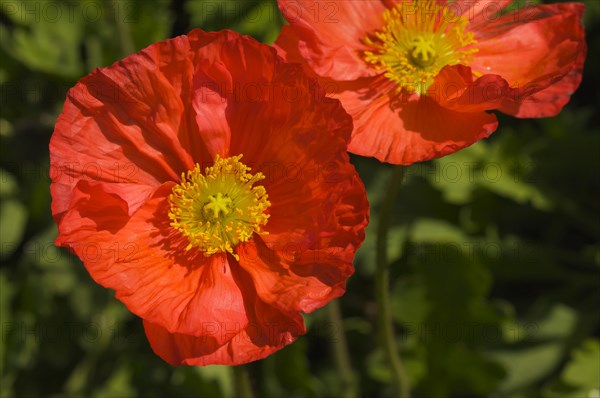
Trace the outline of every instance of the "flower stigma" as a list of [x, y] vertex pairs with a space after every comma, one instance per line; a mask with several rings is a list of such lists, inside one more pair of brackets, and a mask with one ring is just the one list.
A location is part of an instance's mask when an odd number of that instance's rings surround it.
[[473, 33], [467, 30], [468, 20], [462, 16], [458, 16], [448, 7], [437, 4], [435, 0], [416, 0], [415, 3], [400, 2], [394, 8], [386, 9], [383, 14], [385, 24], [381, 30], [367, 36], [364, 41], [371, 49], [363, 52], [363, 59], [378, 71], [382, 71], [385, 77], [397, 85], [396, 91], [400, 92], [404, 89], [411, 93], [424, 94], [444, 66], [457, 64], [468, 65], [473, 59], [473, 54], [477, 52], [476, 41]]
[[182, 173], [181, 182], [174, 187], [168, 199], [170, 204], [169, 217], [171, 221], [170, 225], [189, 239], [186, 250], [196, 247], [201, 249], [206, 257], [221, 252], [229, 252], [239, 261], [239, 256], [232, 251], [238, 243], [250, 240], [254, 233], [268, 234], [260, 229], [267, 224], [270, 215], [265, 213], [271, 204], [264, 186], [255, 184], [266, 177], [260, 172], [254, 174], [248, 173], [251, 169], [240, 161], [243, 155], [224, 158], [217, 155], [213, 166], [206, 168], [203, 174], [199, 164], [189, 171]]

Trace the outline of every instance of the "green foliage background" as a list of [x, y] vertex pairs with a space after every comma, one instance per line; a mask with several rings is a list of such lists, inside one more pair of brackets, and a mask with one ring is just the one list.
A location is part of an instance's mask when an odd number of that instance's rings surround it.
[[[600, 77], [600, 1], [588, 1], [585, 19], [589, 50], [583, 83], [560, 116], [538, 120], [518, 120], [500, 115], [500, 127], [492, 137], [449, 157], [412, 166], [396, 204], [387, 250], [392, 263], [392, 297], [397, 340], [417, 397], [487, 397], [600, 398], [600, 200]], [[105, 66], [152, 43], [200, 27], [206, 30], [234, 29], [270, 44], [276, 37], [283, 22], [273, 1], [81, 1], [54, 2], [36, 1], [2, 1], [0, 9], [0, 261], [0, 397], [234, 397], [231, 368], [223, 366], [173, 368], [154, 355], [145, 338], [141, 323], [109, 292], [94, 283], [78, 260], [52, 244], [57, 232], [50, 213], [48, 142], [68, 88], [95, 67]], [[377, 337], [373, 279], [375, 234], [380, 204], [391, 168], [369, 158], [352, 158], [367, 186], [373, 218], [346, 293], [339, 301], [358, 394], [364, 397], [391, 397], [390, 374]], [[344, 394], [344, 384], [335, 364], [332, 345], [337, 335], [326, 308], [305, 316], [309, 332], [274, 356], [248, 365], [254, 390], [263, 397], [336, 397]]]

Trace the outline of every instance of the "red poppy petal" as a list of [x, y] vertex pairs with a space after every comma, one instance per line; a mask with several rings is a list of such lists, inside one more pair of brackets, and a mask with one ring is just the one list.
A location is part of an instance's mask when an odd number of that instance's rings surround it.
[[[279, 8], [293, 29], [283, 29], [273, 46], [281, 48], [282, 54], [293, 55], [297, 52], [288, 47], [295, 39], [299, 38], [297, 49], [302, 56], [315, 72], [321, 76], [333, 77], [337, 80], [352, 80], [359, 77], [376, 75], [378, 72], [367, 66], [360, 53], [368, 48], [362, 43], [369, 33], [373, 33], [381, 28], [383, 24], [383, 13], [386, 8], [383, 1], [357, 1], [337, 0], [322, 2], [307, 0], [279, 0]], [[300, 62], [300, 60], [287, 58], [288, 62]], [[285, 38], [289, 34], [294, 34], [292, 38]]]
[[556, 3], [558, 4], [531, 6], [523, 9], [521, 13], [509, 13], [488, 24], [482, 25], [476, 34], [478, 52], [475, 59], [470, 65], [476, 73], [501, 75], [512, 87], [517, 88], [535, 85], [539, 91], [556, 82], [572, 70], [578, 68], [583, 61], [581, 54], [585, 52], [584, 31], [581, 22], [584, 6], [578, 3]]
[[[582, 41], [582, 48], [578, 53], [577, 58], [573, 62], [573, 67], [567, 75], [556, 81], [557, 77], [554, 77], [554, 81], [546, 88], [536, 92], [532, 95], [520, 95], [513, 103], [501, 108], [502, 112], [518, 117], [525, 118], [549, 117], [557, 115], [569, 101], [571, 96], [579, 86], [582, 80], [583, 71], [587, 50], [585, 41]], [[543, 87], [546, 85], [533, 82], [526, 89], [536, 89], [536, 84]]]
[[[310, 80], [300, 71], [300, 66], [286, 64], [273, 52], [262, 56], [262, 62], [278, 63], [269, 85], [252, 87], [248, 86], [239, 95], [248, 100], [233, 102], [227, 110], [227, 118], [233, 130], [245, 133], [236, 134], [231, 143], [231, 154], [244, 153], [245, 161], [257, 164], [268, 162], [275, 163], [279, 166], [290, 163], [301, 164], [312, 160], [320, 153], [315, 161], [321, 161], [323, 157], [344, 152], [345, 146], [352, 130], [352, 120], [337, 100], [326, 97], [325, 92], [315, 80]], [[255, 60], [255, 67], [261, 67], [261, 63]], [[325, 141], [329, 142], [329, 148], [323, 148]], [[255, 93], [249, 95], [251, 89]], [[258, 141], [262, 145], [254, 145]]]
[[58, 221], [71, 201], [70, 193], [80, 178], [114, 184], [113, 192], [128, 201], [135, 200], [130, 205], [130, 215], [144, 200], [134, 193], [131, 184], [139, 185], [139, 192], [147, 193], [165, 181], [178, 179], [180, 173], [193, 165], [192, 155], [198, 158], [207, 158], [206, 150], [198, 146], [198, 129], [194, 121], [193, 110], [183, 104], [191, 102], [192, 92], [191, 83], [193, 68], [188, 54], [191, 47], [185, 36], [157, 43], [106, 68], [98, 69], [84, 78], [70, 91], [50, 142], [53, 200], [52, 211]]
[[[348, 172], [331, 163], [333, 172], [328, 176], [319, 176], [315, 178], [328, 178], [330, 186], [326, 187], [316, 185], [312, 188], [297, 189], [290, 183], [287, 195], [281, 190], [270, 190], [269, 194], [273, 204], [270, 209], [271, 216], [265, 230], [268, 234], [261, 237], [272, 250], [285, 250], [286, 245], [302, 250], [324, 248], [322, 236], [337, 233], [342, 234], [342, 230], [346, 227], [344, 220], [349, 219], [356, 223], [357, 230], [354, 235], [350, 238], [355, 249], [359, 247], [363, 240], [363, 236], [359, 229], [365, 227], [368, 222], [368, 204], [365, 197], [362, 183], [359, 179], [351, 177]], [[312, 195], [306, 191], [311, 190]], [[282, 183], [281, 188], [286, 187]]]
[[303, 65], [304, 72], [310, 76], [317, 77], [315, 73], [307, 63], [300, 51], [300, 39], [297, 32], [302, 29], [296, 29], [289, 25], [284, 25], [281, 29], [279, 36], [273, 44], [273, 48], [276, 50], [278, 55], [288, 62], [299, 63]]
[[582, 72], [580, 68], [579, 70], [574, 70], [561, 80], [545, 89], [525, 98], [524, 100], [519, 102], [514, 111], [509, 108], [502, 108], [503, 112], [522, 118], [530, 118], [549, 117], [557, 115], [569, 101], [571, 96], [580, 84], [582, 79]]
[[261, 44], [249, 38], [230, 31], [223, 31], [212, 41], [200, 49], [197, 55], [199, 59], [194, 78], [194, 85], [195, 93], [193, 105], [197, 115], [196, 120], [201, 131], [203, 140], [213, 156], [217, 154], [228, 156], [232, 133], [227, 118], [226, 111], [234, 114], [240, 112], [237, 108], [240, 103], [251, 102], [265, 99], [264, 96], [268, 94], [274, 67], [274, 51], [268, 47]]
[[459, 112], [440, 106], [433, 98], [426, 96], [404, 98], [400, 96], [376, 96], [377, 90], [371, 90], [378, 83], [366, 78], [361, 84], [362, 88], [354, 86], [336, 95], [342, 102], [348, 112], [353, 116], [355, 128], [348, 150], [358, 155], [375, 157], [381, 161], [396, 164], [408, 164], [446, 155], [488, 136], [497, 128], [497, 119], [493, 114], [482, 112]]
[[460, 112], [478, 112], [497, 109], [508, 109], [515, 106], [516, 101], [520, 98], [529, 96], [535, 91], [535, 87], [511, 88], [506, 80], [500, 76], [488, 74], [474, 80], [471, 68], [461, 65], [454, 65], [443, 68], [436, 78], [434, 83], [428, 88], [427, 95], [432, 98], [443, 107]]
[[344, 293], [346, 280], [353, 272], [351, 261], [345, 261], [341, 258], [344, 248], [340, 247], [332, 247], [315, 250], [302, 248], [302, 243], [297, 243], [293, 241], [281, 242], [272, 250], [258, 241], [254, 244], [247, 244], [241, 248], [240, 265], [251, 275], [259, 297], [264, 301], [284, 311], [297, 311], [310, 312], [325, 305], [330, 300], [340, 296]]
[[209, 155], [201, 137], [196, 121], [196, 117], [193, 107], [189, 106], [195, 96], [195, 88], [193, 84], [193, 78], [201, 49], [215, 39], [216, 34], [208, 34], [195, 30], [184, 36], [180, 36], [173, 39], [157, 43], [148, 49], [155, 47], [159, 67], [161, 72], [175, 89], [175, 94], [179, 94], [183, 108], [181, 120], [177, 134], [181, 146], [196, 162], [200, 159], [208, 159]]
[[131, 217], [127, 217], [124, 201], [106, 191], [104, 184], [82, 181], [75, 187], [77, 200], [70, 211], [65, 214], [59, 228], [60, 234], [56, 244], [68, 247], [80, 257], [93, 278], [101, 285], [116, 290], [116, 296], [134, 313], [173, 332], [199, 336], [211, 331], [197, 327], [204, 322], [217, 322], [225, 318], [243, 326], [248, 322], [240, 288], [234, 280], [225, 254], [214, 255], [208, 258], [196, 249], [185, 251], [187, 241], [169, 226], [167, 197], [171, 192], [173, 183], [162, 185], [142, 207]]
[[200, 366], [212, 364], [238, 365], [263, 358], [291, 343], [300, 335], [306, 331], [302, 318], [298, 313], [284, 313], [258, 299], [252, 282], [240, 269], [232, 269], [236, 279], [242, 288], [249, 322], [244, 325], [227, 318], [214, 321], [201, 321], [197, 324], [209, 332], [199, 337], [176, 333], [170, 333], [165, 329], [144, 319], [144, 327], [149, 341], [154, 351], [166, 361], [174, 365], [191, 365]]
[[[543, 82], [539, 80], [534, 84], [519, 88], [511, 88], [506, 80], [497, 75], [484, 75], [474, 81], [471, 69], [461, 65], [449, 66], [444, 68], [436, 78], [435, 82], [428, 89], [428, 96], [435, 99], [441, 106], [461, 112], [473, 112], [497, 109], [517, 117], [545, 117], [557, 115], [568, 102], [571, 96], [581, 82], [583, 64], [576, 69], [572, 71], [565, 77], [553, 83]], [[546, 86], [550, 84], [548, 88], [539, 91], [539, 86]]]
[[[328, 235], [337, 235], [343, 241], [340, 246], [352, 245], [356, 250], [364, 238], [362, 230], [368, 223], [368, 205], [362, 183], [356, 176], [353, 168], [331, 157], [328, 162], [310, 164], [307, 168], [294, 170], [288, 166], [288, 170], [292, 170], [288, 175], [289, 180], [267, 187], [272, 203], [269, 222], [265, 228], [268, 234], [260, 237], [270, 249], [278, 251], [285, 250], [313, 250], [330, 248]], [[307, 184], [295, 183], [294, 178], [301, 179], [315, 178], [312, 182], [304, 180]], [[314, 172], [321, 169], [320, 174]]]
[[[222, 345], [215, 342], [215, 338], [211, 335], [198, 337], [169, 332], [161, 327], [144, 320], [143, 324], [147, 338], [154, 352], [165, 361], [175, 366], [187, 365], [192, 366], [202, 366], [216, 364], [236, 366], [261, 359], [279, 350], [296, 340], [296, 333], [289, 326], [293, 326], [297, 330], [296, 325], [290, 322], [284, 322], [280, 331], [277, 324], [272, 326], [268, 329], [268, 333], [280, 336], [280, 342], [274, 342], [270, 344], [255, 343], [256, 338], [265, 332], [252, 325], [247, 329], [239, 331], [236, 335], [236, 329], [225, 330], [223, 334], [232, 336], [226, 344]], [[220, 325], [210, 332], [221, 336]]]
[[231, 134], [225, 115], [225, 109], [227, 105], [226, 97], [222, 93], [222, 89], [228, 89], [232, 86], [231, 77], [227, 69], [222, 63], [208, 65], [204, 68], [200, 66], [195, 74], [194, 79], [195, 97], [194, 95], [193, 106], [196, 113], [196, 121], [199, 129], [202, 133], [201, 136], [208, 150], [213, 157], [218, 154], [222, 156], [227, 156]]
[[488, 23], [497, 19], [499, 14], [506, 6], [510, 4], [513, 0], [457, 0], [454, 2], [446, 4], [449, 9], [453, 11], [455, 15], [465, 17], [469, 22], [469, 29], [474, 30], [478, 29], [480, 25]]
[[[145, 201], [152, 193], [156, 188], [145, 185], [118, 183], [112, 184], [104, 184], [104, 189], [106, 194], [115, 196], [123, 200], [124, 211], [127, 216], [131, 216]], [[50, 187], [53, 199], [52, 204], [52, 210], [55, 215], [56, 222], [60, 225], [64, 212], [58, 214], [60, 209], [65, 209], [70, 208], [72, 203], [76, 203], [78, 198], [74, 196], [78, 191], [74, 189], [72, 185], [68, 184], [64, 184], [57, 179]], [[133, 164], [130, 167], [132, 172], [136, 170]]]

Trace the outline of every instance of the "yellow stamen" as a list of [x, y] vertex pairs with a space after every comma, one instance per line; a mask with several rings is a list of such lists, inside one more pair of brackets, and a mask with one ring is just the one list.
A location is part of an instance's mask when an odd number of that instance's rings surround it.
[[424, 94], [444, 66], [460, 64], [467, 65], [473, 60], [473, 54], [478, 51], [475, 47], [476, 41], [472, 32], [467, 31], [468, 20], [464, 17], [457, 17], [450, 8], [441, 6], [434, 0], [415, 0], [414, 3], [401, 2], [394, 7], [385, 11], [383, 15], [385, 23], [382, 29], [365, 38], [365, 42], [372, 49], [363, 53], [364, 60], [378, 71], [383, 71], [385, 77], [397, 84], [396, 92], [404, 89], [411, 93]]
[[268, 222], [269, 214], [265, 213], [270, 204], [265, 188], [261, 185], [253, 185], [266, 177], [262, 173], [250, 174], [250, 168], [241, 162], [242, 155], [222, 159], [217, 155], [214, 165], [206, 168], [203, 175], [198, 164], [186, 173], [182, 173], [181, 183], [175, 186], [169, 198], [171, 226], [182, 233], [189, 241], [186, 251], [196, 247], [201, 249], [206, 257], [221, 252], [229, 252], [239, 261], [239, 256], [232, 251], [238, 243], [248, 241], [254, 233], [267, 234], [260, 229]]

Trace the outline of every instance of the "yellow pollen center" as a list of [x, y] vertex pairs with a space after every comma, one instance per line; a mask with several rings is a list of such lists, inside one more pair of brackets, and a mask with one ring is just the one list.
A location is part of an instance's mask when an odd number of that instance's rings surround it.
[[364, 60], [391, 81], [397, 84], [396, 92], [404, 90], [410, 93], [424, 94], [444, 66], [461, 64], [467, 65], [472, 61], [477, 50], [473, 33], [467, 30], [468, 20], [464, 17], [457, 17], [450, 8], [437, 4], [436, 0], [416, 0], [412, 3], [402, 2], [384, 12], [383, 17], [385, 24], [382, 29], [367, 36], [364, 41], [371, 48], [363, 53]]
[[186, 250], [197, 247], [207, 256], [221, 252], [229, 252], [239, 261], [239, 256], [232, 251], [238, 243], [250, 240], [254, 233], [267, 234], [260, 229], [268, 222], [269, 214], [264, 213], [271, 206], [265, 188], [261, 185], [254, 185], [265, 177], [262, 173], [250, 174], [250, 168], [241, 162], [242, 155], [225, 158], [221, 158], [217, 155], [214, 165], [206, 168], [204, 174], [198, 164], [186, 173], [182, 173], [180, 184], [174, 186], [169, 199], [170, 206], [169, 217], [171, 221], [170, 225], [189, 240]]

